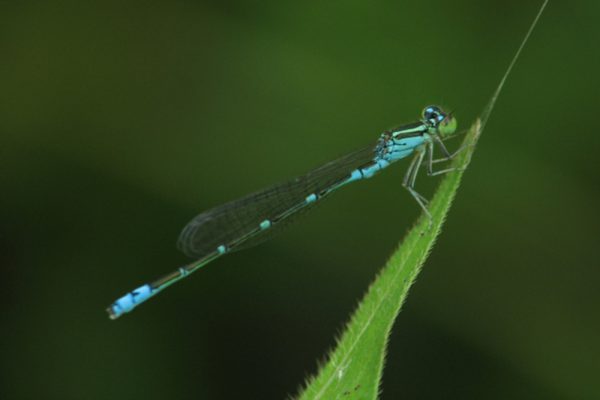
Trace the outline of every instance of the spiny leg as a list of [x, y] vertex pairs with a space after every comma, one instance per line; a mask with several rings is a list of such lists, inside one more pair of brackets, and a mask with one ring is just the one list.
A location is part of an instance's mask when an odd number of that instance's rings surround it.
[[428, 154], [428, 158], [426, 167], [428, 176], [434, 176], [457, 170], [457, 168], [449, 168], [437, 171], [433, 171], [433, 164], [435, 160], [433, 160], [434, 145], [431, 141], [427, 146]]
[[425, 156], [427, 152], [428, 158], [426, 164], [427, 172], [428, 176], [434, 176], [462, 169], [454, 167], [437, 171], [433, 171], [433, 164], [438, 162], [449, 161], [470, 145], [462, 145], [459, 149], [452, 153], [449, 152], [439, 137], [435, 136], [434, 139], [439, 145], [445, 155], [445, 158], [435, 160], [433, 159], [434, 143], [430, 142], [425, 149], [418, 152], [411, 162], [403, 180], [403, 185], [411, 194], [429, 218], [429, 229], [431, 228], [433, 219], [431, 214], [426, 206], [429, 201], [414, 189], [417, 176]]
[[431, 228], [433, 219], [431, 214], [425, 205], [428, 201], [420, 194], [414, 189], [414, 187], [417, 175], [425, 154], [426, 149], [422, 151], [419, 151], [417, 155], [413, 158], [405, 176], [403, 181], [403, 185], [411, 194], [417, 202], [428, 217], [429, 219], [429, 228]]
[[440, 139], [440, 140], [445, 141], [447, 141], [455, 138], [466, 134], [468, 131], [468, 129], [464, 129], [460, 131], [445, 137], [441, 138]]
[[[411, 184], [411, 180], [414, 181], [413, 176], [418, 170], [419, 166], [422, 163], [418, 161], [421, 153], [418, 153], [412, 160], [406, 172], [402, 183], [405, 188], [410, 191], [409, 187]], [[413, 195], [417, 195], [424, 204], [428, 204], [428, 200], [417, 192], [415, 191]]]
[[464, 144], [458, 149], [452, 153], [449, 152], [445, 146], [441, 138], [435, 136], [434, 138], [444, 153], [445, 157], [437, 159], [432, 159], [433, 155], [433, 143], [430, 147], [430, 164], [434, 164], [436, 163], [448, 161], [452, 159], [461, 152], [472, 144]]
[[405, 188], [408, 185], [416, 162], [419, 157], [418, 153], [411, 161], [408, 167], [404, 176], [402, 184]]
[[468, 146], [464, 145], [460, 147], [458, 150], [451, 154], [448, 151], [443, 144], [443, 142], [438, 137], [437, 140], [443, 150], [447, 154], [447, 158], [441, 159], [433, 160], [434, 145], [431, 141], [428, 146], [428, 153], [427, 172], [428, 176], [435, 176], [458, 170], [462, 170], [462, 168], [455, 168], [457, 167], [448, 168], [436, 171], [433, 171], [433, 164], [437, 162], [441, 162], [450, 160], [456, 156], [460, 152], [464, 150]]

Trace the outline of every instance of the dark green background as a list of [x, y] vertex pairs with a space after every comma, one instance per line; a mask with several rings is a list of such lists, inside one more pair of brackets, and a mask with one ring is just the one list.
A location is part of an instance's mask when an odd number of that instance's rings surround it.
[[[293, 393], [322, 358], [375, 275], [420, 212], [400, 183], [406, 162], [373, 179], [345, 188], [283, 235], [261, 247], [226, 256], [119, 321], [109, 321], [103, 309], [119, 295], [188, 261], [173, 246], [180, 230], [197, 212], [293, 176], [374, 141], [382, 130], [417, 118], [424, 104], [439, 103], [455, 110], [462, 128], [466, 128], [484, 106], [537, 11], [540, 2], [459, 0], [431, 1], [228, 2], [1, 2], [0, 7], [0, 352], [0, 396], [4, 399], [282, 399]], [[381, 399], [596, 399], [600, 397], [599, 240], [598, 130], [600, 74], [598, 3], [552, 1], [502, 93], [441, 235], [398, 320], [391, 338]], [[422, 176], [417, 187], [430, 196], [437, 180]]]

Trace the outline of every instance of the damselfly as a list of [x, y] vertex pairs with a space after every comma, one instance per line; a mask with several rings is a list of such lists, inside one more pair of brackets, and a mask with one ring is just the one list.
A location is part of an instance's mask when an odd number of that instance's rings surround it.
[[[427, 200], [415, 190], [415, 182], [420, 168], [426, 156], [427, 173], [431, 176], [449, 172], [452, 168], [433, 171], [433, 163], [451, 159], [455, 153], [450, 155], [442, 140], [454, 134], [457, 124], [451, 112], [447, 113], [437, 106], [429, 106], [424, 109], [420, 120], [382, 133], [375, 144], [328, 163], [302, 176], [214, 208], [198, 215], [183, 229], [178, 241], [178, 247], [187, 255], [197, 260], [150, 283], [145, 284], [115, 301], [107, 310], [111, 319], [116, 319], [156, 294], [222, 255], [254, 246], [266, 240], [301, 213], [312, 208], [331, 193], [348, 183], [369, 178], [399, 160], [414, 154], [403, 180], [403, 185], [411, 194], [431, 221], [431, 215], [426, 206]], [[438, 145], [445, 157], [439, 159], [433, 159], [434, 144]]]

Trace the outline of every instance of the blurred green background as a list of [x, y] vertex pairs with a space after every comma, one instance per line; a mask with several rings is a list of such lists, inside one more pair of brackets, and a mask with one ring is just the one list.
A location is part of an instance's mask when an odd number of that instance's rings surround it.
[[[374, 276], [420, 212], [400, 183], [406, 162], [369, 181], [347, 187], [278, 238], [257, 248], [226, 256], [119, 321], [109, 321], [103, 309], [118, 296], [188, 261], [173, 246], [180, 230], [197, 212], [299, 174], [375, 140], [381, 131], [416, 118], [425, 104], [438, 103], [453, 109], [465, 129], [484, 106], [537, 11], [540, 1], [432, 1], [230, 2], [3, 2], [0, 6], [0, 267], [1, 333], [0, 396], [4, 399], [282, 399], [291, 396], [324, 355]], [[398, 320], [391, 339], [381, 399], [600, 399], [599, 239], [598, 124], [600, 52], [599, 2], [551, 2], [502, 93], [442, 233]], [[430, 196], [438, 179], [420, 177], [419, 190]]]

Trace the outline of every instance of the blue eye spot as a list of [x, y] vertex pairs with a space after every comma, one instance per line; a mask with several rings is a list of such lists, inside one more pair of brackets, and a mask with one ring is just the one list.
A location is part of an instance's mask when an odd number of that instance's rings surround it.
[[446, 115], [439, 107], [435, 106], [427, 106], [423, 111], [423, 120], [434, 126], [436, 126], [442, 122], [443, 122], [446, 117]]

